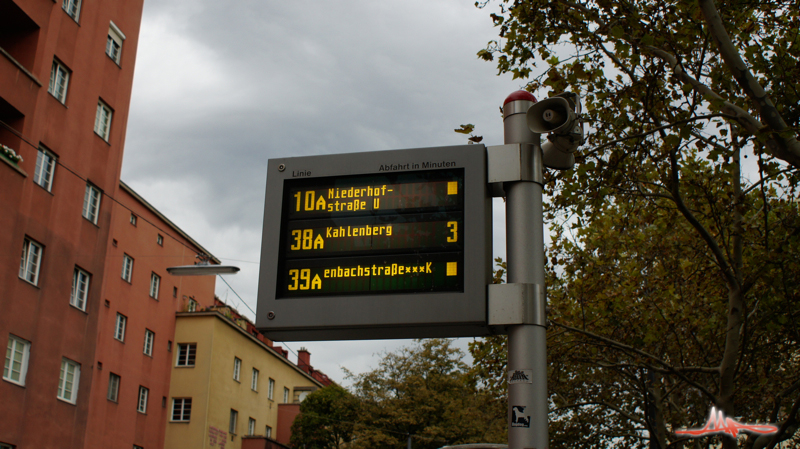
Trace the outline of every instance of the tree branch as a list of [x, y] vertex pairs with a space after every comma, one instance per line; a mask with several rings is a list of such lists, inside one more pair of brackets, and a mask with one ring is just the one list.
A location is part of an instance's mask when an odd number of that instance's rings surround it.
[[[795, 416], [800, 408], [800, 396], [799, 394], [791, 409], [786, 419], [780, 427], [778, 432], [774, 435], [772, 437], [767, 446], [767, 449], [774, 449], [777, 443], [778, 443], [792, 437], [798, 430], [798, 423]], [[787, 433], [791, 429], [791, 434]]]
[[696, 121], [719, 117], [723, 117], [732, 119], [736, 116], [722, 113], [716, 113], [707, 115], [693, 117], [664, 125], [658, 127], [641, 133], [625, 137], [611, 141], [591, 149], [590, 152], [594, 152], [609, 146], [628, 140], [647, 136], [658, 132], [665, 129], [671, 128], [675, 126]]
[[[731, 116], [749, 133], [756, 136], [762, 134], [764, 125], [745, 110], [726, 100], [707, 86], [694, 78], [686, 72], [675, 57], [667, 52], [651, 46], [641, 46], [668, 63], [675, 77], [681, 81], [690, 85], [697, 91], [705, 96], [707, 100], [719, 102], [723, 112]], [[766, 145], [771, 155], [787, 162], [800, 169], [800, 144], [793, 138], [787, 140], [776, 133], [772, 133]], [[797, 150], [793, 149], [796, 144]]]
[[699, 0], [699, 4], [710, 33], [716, 42], [721, 55], [726, 65], [739, 85], [747, 95], [764, 123], [773, 131], [768, 144], [773, 155], [790, 163], [796, 167], [800, 166], [800, 144], [794, 136], [785, 137], [780, 134], [790, 130], [767, 94], [750, 71], [732, 42], [723, 24], [713, 0]]
[[[671, 373], [679, 377], [688, 384], [693, 386], [712, 400], [716, 400], [715, 395], [710, 392], [705, 388], [685, 376], [678, 368], [674, 367], [665, 361], [659, 358], [645, 352], [624, 344], [598, 335], [591, 332], [579, 329], [550, 320], [552, 324], [558, 327], [587, 336], [593, 339], [601, 341], [609, 345], [623, 350], [632, 352], [636, 354], [654, 361], [663, 366]], [[691, 367], [695, 370], [709, 374], [719, 374], [719, 368], [711, 368]]]
[[714, 238], [687, 207], [682, 198], [679, 187], [680, 183], [680, 179], [677, 166], [677, 160], [674, 152], [670, 152], [670, 158], [672, 177], [672, 196], [678, 209], [690, 224], [698, 232], [709, 248], [714, 256], [729, 286], [739, 288], [738, 278], [728, 263], [724, 254]]
[[593, 401], [589, 402], [576, 403], [567, 405], [555, 408], [553, 411], [556, 411], [564, 409], [577, 408], [590, 405], [597, 405], [605, 407], [611, 409], [615, 411], [629, 420], [635, 422], [639, 424], [644, 424], [643, 420], [624, 411], [612, 405], [602, 401]]

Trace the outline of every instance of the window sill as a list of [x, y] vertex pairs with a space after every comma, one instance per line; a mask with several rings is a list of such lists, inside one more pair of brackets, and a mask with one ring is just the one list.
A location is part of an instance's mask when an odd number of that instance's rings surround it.
[[51, 190], [49, 190], [46, 188], [35, 182], [33, 183], [40, 188], [40, 189], [49, 194], [52, 196], [54, 196], [54, 195]]
[[105, 53], [108, 58], [109, 59], [119, 68], [121, 69], [121, 65], [120, 61], [115, 60], [112, 56], [108, 55], [108, 53]]
[[58, 400], [61, 402], [74, 406], [76, 406], [76, 402], [73, 402], [63, 398], [59, 397], [57, 397], [57, 401]]
[[69, 18], [73, 20], [76, 24], [76, 25], [80, 26], [79, 19], [79, 15], [80, 11], [78, 11], [78, 17], [75, 17], [70, 14], [70, 13], [63, 9], [63, 7], [62, 6], [62, 11], [66, 14], [67, 14]]
[[94, 226], [99, 229], [101, 227], [96, 223], [89, 219], [84, 216], [81, 217], [84, 218], [85, 221], [90, 223]]
[[84, 309], [86, 308], [82, 309], [80, 308], [71, 303], [70, 304], [70, 305], [72, 308], [77, 310], [87, 315], [88, 315], [88, 312]]
[[195, 365], [177, 365], [174, 367], [179, 368], [195, 368]]
[[48, 92], [53, 99], [55, 100], [62, 106], [66, 109], [69, 109], [67, 105], [65, 104], [65, 100], [63, 101], [57, 97], [51, 92], [48, 89]]
[[25, 388], [25, 384], [24, 383], [20, 383], [10, 379], [3, 377], [2, 380], [9, 383], [17, 386], [23, 388]]
[[108, 140], [109, 139], [101, 135], [95, 131], [94, 134], [108, 145], [110, 146], [111, 145]]
[[17, 277], [21, 280], [29, 285], [38, 289], [40, 289], [40, 287], [38, 285], [38, 279], [36, 284], [24, 278], [20, 277]]

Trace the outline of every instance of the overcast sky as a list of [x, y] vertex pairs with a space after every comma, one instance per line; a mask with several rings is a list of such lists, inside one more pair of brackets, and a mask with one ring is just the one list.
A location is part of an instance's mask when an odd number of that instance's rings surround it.
[[[497, 76], [496, 65], [478, 60], [475, 53], [498, 36], [487, 11], [475, 8], [473, 0], [410, 0], [270, 1], [146, 0], [137, 59], [122, 179], [224, 263], [241, 266], [241, 273], [225, 278], [251, 309], [256, 310], [256, 304], [267, 160], [276, 157], [385, 150], [465, 144], [467, 137], [453, 132], [460, 124], [473, 123], [487, 145], [502, 144], [502, 118], [498, 109], [506, 96], [522, 86], [509, 75]], [[341, 383], [343, 377], [342, 366], [358, 374], [377, 366], [379, 355], [411, 341], [381, 341], [287, 343], [294, 352], [302, 346], [309, 348], [313, 365]], [[224, 283], [217, 280], [217, 294], [253, 320], [254, 316]], [[495, 220], [495, 255], [504, 255], [502, 221]], [[495, 216], [502, 217], [502, 203], [495, 202]], [[468, 338], [458, 342], [465, 349]]]

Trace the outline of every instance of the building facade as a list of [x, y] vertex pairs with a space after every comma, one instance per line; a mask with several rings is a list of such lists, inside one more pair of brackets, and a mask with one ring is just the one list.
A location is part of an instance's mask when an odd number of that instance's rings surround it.
[[143, 0], [124, 1], [100, 0], [83, 3], [79, 0], [0, 0], [0, 192], [0, 243], [4, 256], [0, 260], [0, 342], [6, 345], [6, 357], [0, 391], [4, 419], [0, 420], [0, 447], [38, 447], [85, 448], [89, 413], [89, 394], [98, 374], [95, 364], [96, 341], [103, 310], [102, 282], [105, 274], [112, 213], [112, 198], [117, 194]]
[[[110, 240], [107, 249], [101, 295], [102, 300], [96, 337], [95, 376], [88, 393], [89, 409], [85, 448], [163, 448], [168, 415], [167, 399], [175, 351], [174, 341], [176, 312], [205, 309], [214, 305], [215, 276], [178, 277], [167, 273], [167, 267], [195, 264], [197, 254], [209, 254], [206, 250], [122, 181], [112, 211]], [[218, 260], [210, 255], [210, 262], [218, 264]]]
[[[181, 432], [202, 420], [201, 440], [208, 444], [212, 426], [235, 440], [229, 447], [240, 447], [240, 434], [265, 433], [277, 426], [279, 404], [318, 387], [327, 377], [307, 366], [301, 369], [286, 360], [287, 353], [256, 333], [252, 325], [234, 326], [214, 312], [195, 320], [194, 310], [215, 310], [215, 276], [171, 277], [165, 268], [196, 263], [196, 255], [205, 255], [215, 264], [218, 260], [124, 183], [119, 182], [143, 0], [0, 0], [0, 217], [0, 308], [0, 344], [7, 345], [0, 387], [0, 449], [33, 448], [83, 448], [160, 449], [166, 442], [180, 448]], [[198, 397], [193, 420], [176, 420], [175, 398]], [[188, 354], [180, 349], [193, 342], [199, 346], [197, 358], [203, 369], [187, 369]], [[230, 353], [240, 359], [241, 378], [235, 386], [232, 381]], [[208, 376], [190, 381], [198, 389], [186, 390], [181, 382], [192, 374], [197, 375], [206, 368]], [[235, 404], [217, 394], [219, 388], [232, 392]], [[234, 427], [229, 427], [232, 409], [242, 414]], [[209, 322], [208, 335], [191, 333]], [[262, 374], [258, 382], [251, 385], [253, 369]]]
[[167, 427], [165, 447], [170, 449], [195, 448], [218, 448], [241, 449], [243, 437], [259, 435], [271, 440], [276, 440], [282, 405], [298, 402], [308, 393], [324, 386], [324, 383], [288, 360], [283, 349], [273, 346], [253, 329], [251, 324], [225, 306], [212, 311], [178, 314], [175, 337], [176, 351], [170, 391], [170, 415]]

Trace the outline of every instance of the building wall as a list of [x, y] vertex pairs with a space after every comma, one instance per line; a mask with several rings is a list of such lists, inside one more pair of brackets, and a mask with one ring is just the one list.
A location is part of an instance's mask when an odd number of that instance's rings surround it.
[[[102, 367], [92, 384], [86, 447], [130, 449], [135, 444], [147, 449], [163, 448], [168, 412], [167, 399], [174, 356], [175, 313], [185, 310], [191, 297], [203, 308], [214, 304], [215, 276], [176, 277], [167, 273], [166, 267], [196, 263], [195, 254], [207, 252], [169, 222], [123, 183], [117, 197], [121, 204], [113, 207], [110, 241], [107, 250], [106, 275], [103, 281], [101, 310], [97, 336], [96, 360]], [[119, 395], [116, 402], [108, 399], [108, 388], [110, 372], [120, 376]], [[134, 259], [131, 282], [122, 279], [122, 258], [125, 253]], [[124, 342], [115, 338], [117, 313], [126, 317]], [[146, 410], [143, 414], [137, 410], [140, 385], [149, 390]], [[145, 330], [155, 332], [151, 357], [144, 353]], [[149, 295], [152, 273], [160, 277], [160, 285], [155, 299]], [[132, 214], [136, 219], [136, 225], [131, 223]]]
[[300, 403], [291, 403], [287, 404], [279, 404], [279, 411], [280, 411], [277, 424], [277, 431], [275, 439], [282, 444], [289, 445], [291, 438], [291, 428], [294, 421], [300, 413]]
[[[112, 202], [106, 197], [101, 200], [97, 225], [81, 217], [86, 183], [94, 184], [107, 195], [115, 196], [120, 172], [143, 0], [126, 1], [102, 0], [84, 2], [77, 22], [63, 11], [60, 0], [0, 0], [0, 142], [24, 157], [15, 167], [5, 159], [0, 164], [0, 227], [0, 245], [7, 256], [0, 259], [0, 343], [7, 345], [12, 334], [31, 343], [24, 386], [0, 380], [3, 415], [0, 421], [0, 442], [25, 447], [79, 448], [84, 444], [89, 409], [88, 392], [95, 376], [94, 354], [102, 300], [100, 292], [105, 268], [105, 252], [109, 236]], [[26, 236], [44, 247], [37, 286], [19, 278], [20, 256]], [[81, 366], [76, 404], [56, 399], [62, 358], [67, 357]], [[47, 147], [58, 156], [51, 192], [33, 182], [39, 145]], [[72, 71], [64, 105], [47, 91], [55, 57]], [[86, 310], [80, 310], [69, 305], [75, 266], [91, 274]], [[107, 34], [112, 20], [126, 34], [119, 65], [105, 54]], [[100, 97], [114, 110], [108, 141], [93, 132]]]
[[[289, 388], [288, 401], [292, 401], [294, 387], [322, 387], [322, 385], [274, 350], [217, 312], [180, 313], [177, 320], [175, 339], [176, 343], [197, 343], [196, 364], [191, 368], [174, 367], [170, 391], [169, 406], [174, 398], [192, 397], [192, 409], [190, 423], [168, 422], [165, 447], [177, 449], [187, 447], [240, 449], [243, 436], [247, 434], [249, 418], [253, 418], [256, 422], [254, 435], [265, 435], [266, 425], [272, 427], [272, 438], [275, 438], [278, 426], [278, 405], [284, 402], [284, 388]], [[238, 421], [234, 436], [229, 433], [231, 409], [238, 411]], [[233, 380], [234, 358], [241, 359], [240, 381]], [[251, 390], [252, 368], [259, 370], [257, 391]], [[273, 398], [268, 399], [269, 379], [274, 380]]]

